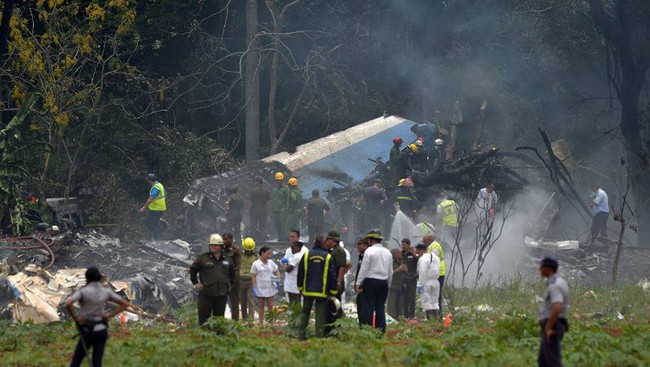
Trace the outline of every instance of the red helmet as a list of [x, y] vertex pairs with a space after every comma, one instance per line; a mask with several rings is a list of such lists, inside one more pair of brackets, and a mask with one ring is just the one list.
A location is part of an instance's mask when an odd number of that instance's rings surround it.
[[393, 138], [393, 143], [397, 145], [401, 145], [403, 142], [402, 138], [400, 137], [397, 137]]

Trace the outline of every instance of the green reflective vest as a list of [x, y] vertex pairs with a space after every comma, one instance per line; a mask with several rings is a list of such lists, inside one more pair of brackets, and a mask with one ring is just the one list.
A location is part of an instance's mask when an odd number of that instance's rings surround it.
[[158, 189], [159, 192], [156, 198], [149, 204], [148, 209], [151, 211], [166, 211], [165, 191], [164, 187], [161, 183], [157, 182], [150, 188], [150, 196], [154, 189]]
[[447, 199], [441, 202], [437, 207], [442, 213], [442, 218], [443, 224], [452, 227], [458, 227], [458, 222], [457, 207], [455, 201]]

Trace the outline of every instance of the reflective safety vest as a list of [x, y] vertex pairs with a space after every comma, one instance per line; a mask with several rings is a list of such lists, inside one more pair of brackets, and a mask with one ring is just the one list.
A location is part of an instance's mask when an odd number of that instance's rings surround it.
[[455, 201], [447, 199], [442, 201], [437, 207], [441, 211], [443, 216], [442, 218], [443, 224], [444, 224], [450, 227], [454, 227], [454, 228], [458, 226], [458, 222], [457, 207]]
[[444, 276], [446, 273], [446, 267], [444, 259], [444, 255], [442, 247], [437, 241], [435, 241], [429, 245], [427, 249], [427, 253], [429, 253], [433, 252], [433, 250], [437, 249], [438, 254], [437, 254], [440, 260], [440, 269], [439, 276]]
[[333, 257], [323, 249], [314, 249], [310, 254], [309, 250], [305, 251], [301, 264], [298, 270], [299, 283], [298, 288], [303, 296], [325, 298], [337, 294], [336, 287], [336, 276], [335, 267], [333, 263]]
[[157, 197], [149, 204], [148, 209], [151, 211], [166, 211], [165, 190], [162, 184], [157, 182], [150, 188], [150, 196], [154, 189], [158, 189], [159, 191]]

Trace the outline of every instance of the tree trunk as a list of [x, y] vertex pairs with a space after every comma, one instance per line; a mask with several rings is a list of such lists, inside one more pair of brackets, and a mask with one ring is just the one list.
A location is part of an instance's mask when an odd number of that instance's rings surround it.
[[472, 148], [473, 151], [478, 152], [480, 149], [480, 145], [484, 129], [485, 120], [487, 105], [488, 105], [487, 100], [483, 100], [480, 107], [479, 112], [475, 134], [474, 142]]
[[257, 38], [258, 14], [257, 0], [247, 0], [246, 7], [246, 45], [247, 47], [245, 69], [245, 93], [246, 97], [245, 114], [245, 154], [246, 162], [253, 162], [259, 159], [260, 130], [259, 111], [259, 71], [260, 58], [259, 41]]
[[271, 146], [275, 146], [277, 139], [277, 131], [275, 123], [275, 103], [277, 88], [277, 71], [279, 59], [279, 39], [276, 38], [274, 42], [273, 54], [272, 59], [270, 72], [269, 91], [268, 116], [267, 115], [269, 134]]

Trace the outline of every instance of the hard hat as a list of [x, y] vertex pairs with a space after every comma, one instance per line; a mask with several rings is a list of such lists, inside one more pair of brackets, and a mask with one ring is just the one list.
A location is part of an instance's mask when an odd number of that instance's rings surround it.
[[328, 299], [328, 303], [330, 307], [331, 313], [332, 315], [336, 315], [340, 312], [341, 308], [341, 304], [339, 300], [335, 297], [329, 297]]
[[422, 138], [418, 138], [415, 142], [415, 143], [418, 147], [423, 145], [424, 141], [424, 139]]
[[224, 245], [223, 240], [221, 235], [214, 233], [210, 235], [208, 239], [208, 244], [211, 245]]
[[394, 137], [393, 139], [393, 143], [397, 145], [401, 145], [403, 142], [402, 138], [400, 137]]
[[252, 251], [254, 250], [256, 245], [254, 240], [250, 237], [248, 237], [244, 239], [242, 243], [243, 248], [247, 251]]
[[283, 180], [284, 178], [284, 174], [281, 172], [277, 172], [275, 175], [275, 180]]
[[288, 180], [288, 185], [293, 186], [297, 186], [298, 184], [298, 180], [295, 178], [293, 177]]
[[434, 144], [437, 146], [439, 146], [443, 144], [445, 142], [442, 139], [438, 138], [439, 139], [435, 139]]
[[405, 179], [400, 179], [398, 182], [398, 186], [403, 186], [405, 181]]
[[414, 144], [416, 143], [412, 143], [408, 145], [408, 147], [412, 152], [417, 153], [419, 149], [418, 145]]

